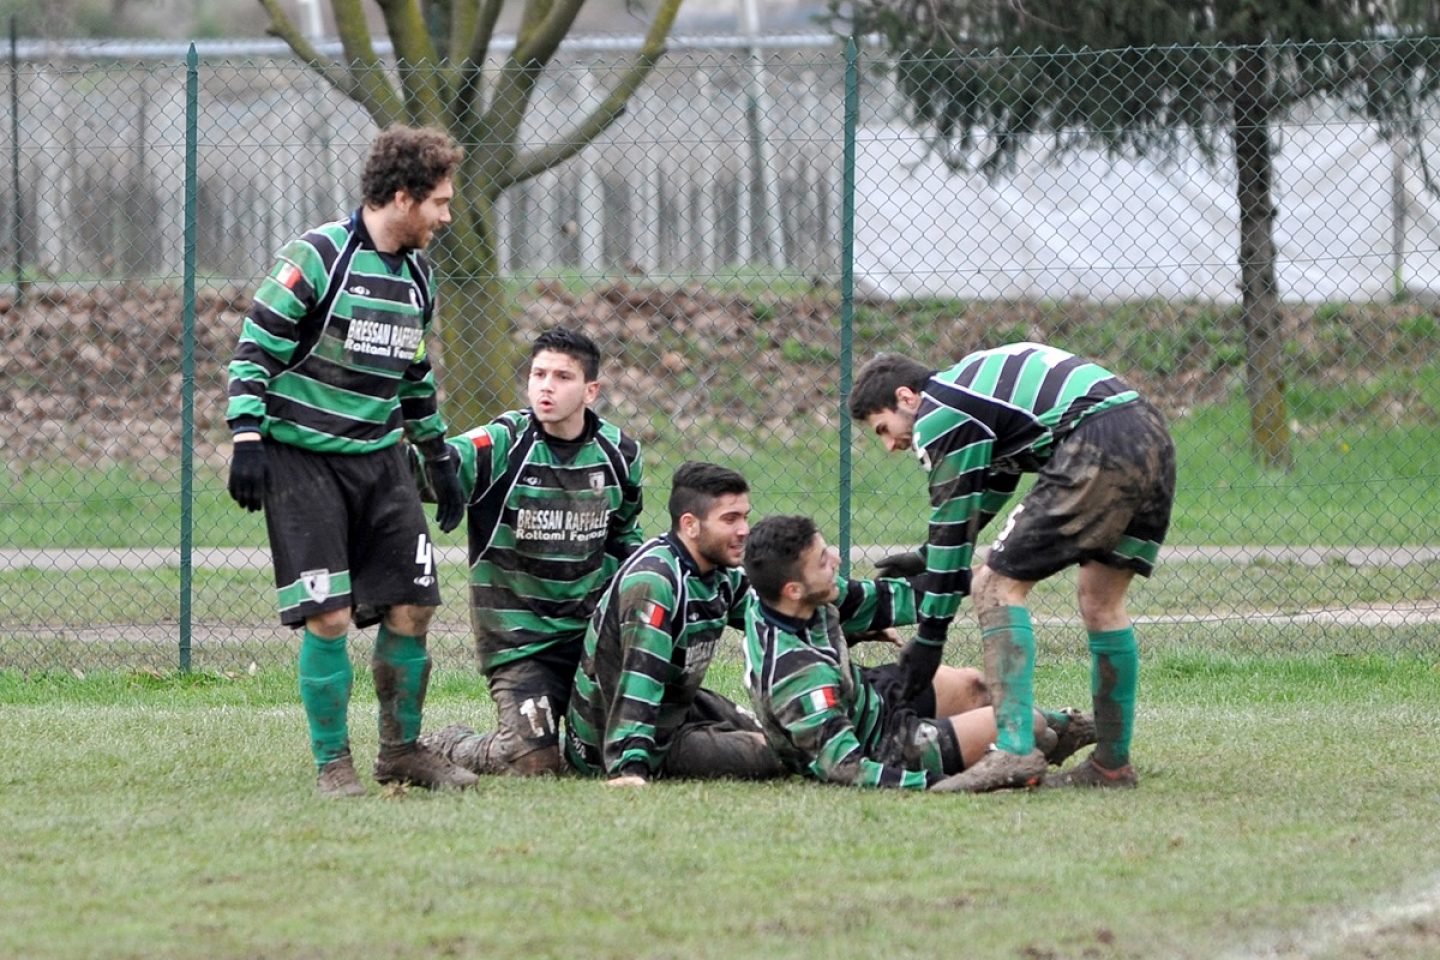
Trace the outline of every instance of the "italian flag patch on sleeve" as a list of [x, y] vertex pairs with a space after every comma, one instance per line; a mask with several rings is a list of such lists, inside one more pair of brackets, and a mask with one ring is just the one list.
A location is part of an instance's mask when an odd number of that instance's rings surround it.
[[293, 264], [288, 264], [282, 268], [277, 277], [278, 282], [288, 290], [293, 290], [296, 285], [303, 276], [302, 271]]
[[810, 713], [818, 713], [834, 707], [838, 702], [838, 693], [835, 687], [823, 687], [811, 691], [804, 695], [804, 700]]
[[663, 625], [669, 612], [657, 602], [651, 601], [642, 608], [641, 615], [642, 622], [652, 627], [659, 627]]

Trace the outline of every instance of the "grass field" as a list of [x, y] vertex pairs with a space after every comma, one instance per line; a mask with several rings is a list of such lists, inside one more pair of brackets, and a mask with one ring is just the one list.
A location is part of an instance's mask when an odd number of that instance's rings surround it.
[[[464, 796], [373, 790], [365, 801], [326, 804], [314, 796], [293, 670], [294, 636], [275, 625], [269, 569], [194, 571], [194, 673], [177, 674], [179, 570], [0, 569], [0, 863], [0, 958], [608, 958], [963, 957], [1041, 960], [1440, 958], [1440, 846], [1433, 842], [1440, 696], [1440, 563], [1352, 567], [1347, 563], [1251, 563], [1169, 562], [1131, 594], [1144, 654], [1136, 756], [1144, 784], [1135, 793], [900, 796], [802, 784], [667, 783], [621, 795], [584, 780], [488, 781]], [[1306, 321], [1297, 369], [1328, 372], [1290, 384], [1297, 468], [1283, 474], [1256, 469], [1245, 447], [1245, 404], [1236, 397], [1174, 418], [1181, 469], [1171, 545], [1440, 546], [1440, 463], [1433, 419], [1440, 404], [1439, 332], [1428, 314], [1370, 353], [1355, 338], [1368, 324], [1324, 307]], [[179, 541], [178, 468], [171, 460], [88, 471], [57, 457], [21, 464], [0, 459], [0, 548], [174, 548]], [[838, 435], [811, 424], [786, 423], [787, 438], [721, 426], [689, 431], [648, 423], [646, 532], [661, 530], [669, 473], [685, 458], [717, 459], [747, 472], [757, 513], [807, 512], [838, 536]], [[1194, 309], [1151, 319], [1123, 314], [1070, 331], [1072, 348], [1100, 356], [1124, 348], [1153, 378], [1205, 343], [1218, 370], [1239, 365], [1234, 319]], [[924, 477], [911, 457], [890, 457], [856, 431], [852, 542], [911, 545], [924, 535]], [[461, 566], [440, 570], [448, 598], [430, 638], [438, 663], [426, 726], [494, 719], [470, 658]], [[1036, 588], [1039, 700], [1052, 706], [1087, 702], [1088, 672], [1068, 574]], [[204, 467], [195, 476], [194, 543], [214, 547], [263, 546], [264, 522], [229, 502], [221, 473]], [[955, 304], [857, 315], [857, 350], [887, 345], [908, 328], [920, 348], [941, 350]], [[359, 668], [351, 732], [365, 766], [375, 755], [374, 695]], [[946, 654], [951, 663], [979, 663], [978, 642], [964, 612]], [[739, 275], [730, 284], [754, 296], [807, 295], [808, 277], [789, 290]], [[711, 685], [740, 694], [734, 651], [716, 660]], [[742, 407], [762, 394], [721, 370], [712, 399], [732, 386]], [[364, 664], [370, 635], [356, 635], [351, 657]], [[795, 339], [797, 364], [820, 347]]]
[[[755, 957], [1200, 958], [1428, 958], [1440, 955], [1440, 847], [1433, 843], [1440, 669], [1435, 657], [1245, 657], [1178, 651], [1149, 657], [1143, 673], [1136, 755], [1143, 786], [1124, 794], [1017, 793], [976, 797], [900, 796], [792, 782], [758, 785], [671, 782], [620, 794], [583, 780], [487, 781], [470, 794], [380, 793], [346, 804], [315, 798], [291, 672], [265, 670], [233, 679], [110, 673], [84, 680], [0, 673], [4, 802], [0, 811], [0, 956], [35, 958], [646, 957]], [[488, 701], [472, 674], [440, 671], [426, 720], [489, 722]], [[1089, 687], [1083, 662], [1043, 658], [1036, 683], [1044, 703], [1083, 702]], [[350, 710], [357, 755], [374, 758], [373, 694], [362, 680]], [[736, 663], [717, 661], [712, 683], [735, 694]]]
[[[1243, 406], [1233, 403], [1201, 409], [1175, 423], [1179, 477], [1171, 543], [1198, 545], [1254, 544], [1381, 545], [1425, 544], [1440, 541], [1440, 460], [1432, 424], [1393, 426], [1378, 420], [1324, 426], [1296, 441], [1297, 468], [1285, 474], [1257, 469], [1243, 446]], [[149, 547], [178, 545], [180, 520], [178, 465], [152, 465], [144, 475], [129, 467], [90, 472], [56, 462], [46, 466], [0, 466], [0, 543], [17, 548]], [[646, 445], [647, 493], [644, 528], [652, 532], [669, 524], [663, 512], [670, 474], [684, 459], [713, 459], [744, 471], [755, 489], [753, 499], [757, 513], [807, 512], [834, 529], [839, 518], [838, 441], [836, 434], [815, 428], [791, 438], [716, 433], [656, 439]], [[923, 540], [926, 519], [924, 475], [911, 457], [886, 456], [873, 439], [856, 431], [853, 440], [853, 536], [856, 543], [911, 543]], [[194, 543], [209, 546], [264, 545], [264, 519], [236, 508], [226, 495], [223, 475], [201, 468], [195, 478]], [[459, 531], [441, 542], [464, 543]]]

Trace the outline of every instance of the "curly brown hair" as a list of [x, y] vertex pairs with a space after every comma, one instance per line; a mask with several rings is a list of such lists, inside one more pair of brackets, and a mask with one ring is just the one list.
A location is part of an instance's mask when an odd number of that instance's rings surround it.
[[464, 152], [448, 133], [432, 127], [414, 128], [402, 125], [392, 125], [379, 134], [373, 143], [361, 179], [362, 196], [366, 206], [381, 207], [391, 202], [396, 192], [402, 189], [416, 200], [424, 200], [441, 181], [454, 176]]

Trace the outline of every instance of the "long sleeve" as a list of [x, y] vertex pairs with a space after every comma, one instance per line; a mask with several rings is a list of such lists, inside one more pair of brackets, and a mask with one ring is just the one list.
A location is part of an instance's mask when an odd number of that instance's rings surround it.
[[291, 242], [282, 249], [274, 266], [255, 293], [250, 310], [245, 318], [235, 354], [228, 367], [229, 382], [226, 419], [234, 427], [259, 427], [267, 412], [265, 399], [272, 378], [291, 364], [304, 333], [302, 325], [322, 296], [327, 274], [324, 260], [315, 246], [303, 238]]
[[624, 605], [618, 612], [622, 654], [617, 686], [606, 717], [601, 749], [606, 775], [636, 774], [652, 777], [664, 760], [664, 752], [657, 747], [657, 733], [661, 717], [661, 707], [673, 670], [674, 641], [672, 619], [684, 613], [677, 610], [677, 597], [671, 581], [650, 571], [637, 571], [628, 575], [618, 595]]
[[639, 444], [622, 435], [621, 452], [628, 455], [629, 474], [621, 478], [622, 501], [619, 508], [611, 515], [606, 543], [606, 551], [618, 561], [622, 562], [637, 550], [644, 541], [640, 527], [640, 518], [643, 507], [643, 457]]
[[932, 778], [925, 772], [877, 761], [868, 756], [854, 717], [873, 710], [873, 705], [859, 700], [875, 696], [850, 666], [827, 647], [817, 646], [769, 621], [761, 613], [757, 600], [749, 610], [746, 635], [746, 678], [756, 712], [773, 749], [794, 769], [821, 781], [852, 786], [925, 790]]
[[[986, 482], [994, 452], [994, 435], [983, 422], [952, 406], [938, 403], [926, 395], [917, 416], [914, 443], [923, 464], [927, 467], [931, 509], [926, 546], [927, 569], [917, 584], [923, 592], [918, 604], [919, 642], [941, 646], [963, 598], [969, 594], [973, 553], [986, 503]], [[987, 402], [986, 398], [972, 396], [972, 403]]]

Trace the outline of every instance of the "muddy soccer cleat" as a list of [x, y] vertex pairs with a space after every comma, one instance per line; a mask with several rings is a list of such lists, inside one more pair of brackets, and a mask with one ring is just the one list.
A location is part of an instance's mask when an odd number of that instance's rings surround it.
[[453, 763], [468, 768], [468, 764], [463, 763], [459, 755], [464, 754], [467, 742], [479, 739], [479, 735], [474, 729], [462, 724], [451, 724], [438, 731], [423, 733], [418, 740], [419, 746], [443, 757]]
[[452, 724], [436, 732], [424, 734], [419, 738], [419, 745], [443, 757], [462, 769], [478, 775], [501, 774], [513, 772], [500, 755], [501, 740], [495, 732], [481, 734], [462, 724]]
[[1095, 763], [1092, 755], [1069, 770], [1047, 776], [1044, 783], [1045, 788], [1115, 788], [1122, 789], [1133, 788], [1138, 785], [1138, 777], [1132, 765], [1128, 764], [1116, 770], [1108, 770]]
[[317, 789], [320, 795], [327, 798], [347, 798], [364, 796], [366, 792], [364, 787], [360, 782], [350, 754], [347, 752], [340, 757], [325, 764], [319, 771], [317, 779]]
[[1056, 744], [1050, 749], [1042, 749], [1049, 764], [1058, 766], [1079, 750], [1096, 742], [1097, 734], [1093, 715], [1086, 713], [1074, 708], [1067, 708], [1060, 712], [1069, 720], [1063, 728], [1050, 727], [1056, 734]]
[[383, 755], [377, 759], [374, 770], [374, 777], [380, 783], [406, 783], [429, 789], [453, 788], [462, 789], [473, 786], [480, 780], [475, 774], [453, 763], [439, 753], [416, 743], [400, 752], [390, 756]]
[[929, 789], [936, 792], [958, 792], [979, 793], [1002, 789], [1033, 787], [1042, 782], [1047, 766], [1045, 755], [1038, 749], [1024, 755], [1008, 753], [992, 746], [988, 752], [972, 766], [933, 785]]

